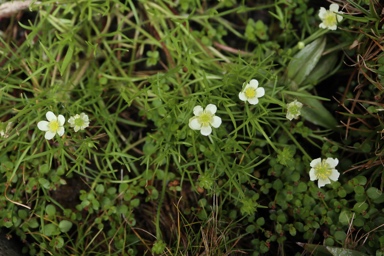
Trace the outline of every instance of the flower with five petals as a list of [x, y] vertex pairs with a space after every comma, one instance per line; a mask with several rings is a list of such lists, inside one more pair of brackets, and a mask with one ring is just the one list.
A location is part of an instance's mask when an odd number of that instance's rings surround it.
[[63, 126], [65, 122], [65, 119], [63, 115], [58, 115], [56, 118], [56, 116], [53, 112], [49, 111], [46, 113], [46, 117], [48, 121], [42, 121], [38, 122], [37, 126], [41, 131], [45, 131], [45, 139], [49, 140], [52, 139], [57, 133], [60, 137], [64, 134], [65, 130]]
[[337, 14], [342, 14], [342, 12], [339, 12], [338, 9], [339, 9], [339, 5], [337, 4], [331, 4], [329, 10], [327, 10], [323, 7], [321, 7], [319, 12], [319, 16], [322, 21], [323, 22], [319, 24], [319, 27], [324, 29], [335, 30], [337, 29], [337, 23], [341, 22], [343, 19], [344, 18], [340, 15]]
[[259, 84], [258, 81], [259, 80], [253, 79], [247, 84], [246, 84], [242, 91], [239, 94], [239, 99], [243, 101], [248, 101], [251, 105], [255, 105], [258, 104], [259, 100], [258, 98], [262, 97], [265, 93], [265, 91], [263, 87], [258, 87]]
[[337, 181], [340, 175], [340, 174], [335, 168], [338, 164], [339, 160], [336, 158], [330, 158], [328, 157], [327, 159], [323, 159], [319, 158], [312, 160], [310, 164], [311, 168], [309, 173], [311, 181], [318, 180], [318, 186], [319, 188], [326, 185], [331, 183], [331, 179], [333, 181]]
[[212, 131], [212, 127], [217, 128], [221, 125], [222, 121], [220, 117], [216, 116], [215, 115], [217, 109], [216, 105], [212, 104], [208, 104], [204, 110], [200, 105], [194, 107], [193, 112], [195, 116], [189, 119], [189, 127], [194, 130], [200, 130], [201, 134], [205, 136], [211, 135]]

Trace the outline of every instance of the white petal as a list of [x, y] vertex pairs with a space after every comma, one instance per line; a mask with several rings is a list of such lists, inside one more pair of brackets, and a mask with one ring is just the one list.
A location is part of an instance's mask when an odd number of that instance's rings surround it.
[[61, 136], [63, 135], [65, 131], [64, 127], [59, 127], [59, 129], [57, 131], [58, 135]]
[[58, 121], [60, 126], [63, 126], [65, 122], [65, 119], [63, 115], [58, 115]]
[[213, 126], [215, 128], [217, 128], [221, 125], [222, 121], [220, 117], [216, 116], [214, 116], [213, 119], [214, 120], [210, 123], [212, 127]]
[[321, 23], [320, 22], [319, 27], [323, 29], [327, 29], [327, 27], [323, 24], [325, 23]]
[[46, 121], [39, 121], [37, 125], [39, 130], [44, 131], [48, 131], [49, 129], [48, 124], [50, 124]]
[[254, 79], [252, 79], [249, 83], [250, 87], [255, 88], [257, 88], [259, 84], [258, 80]]
[[48, 131], [45, 133], [45, 139], [49, 140], [53, 138], [54, 137], [56, 133]]
[[265, 94], [265, 89], [262, 87], [256, 89], [257, 97], [259, 98], [264, 96]]
[[326, 9], [323, 7], [321, 7], [319, 13], [319, 15], [320, 19], [324, 19], [324, 17], [326, 13]]
[[340, 22], [343, 20], [343, 16], [339, 15], [337, 15], [337, 21]]
[[332, 181], [337, 181], [340, 175], [340, 173], [335, 169], [333, 169], [331, 175], [330, 174], [329, 179], [334, 180]]
[[202, 111], [203, 113], [203, 108], [202, 107], [198, 105], [199, 106], [195, 106], [193, 110], [194, 115], [197, 116], [201, 115]]
[[257, 97], [252, 98], [248, 99], [248, 101], [251, 105], [255, 105], [258, 104], [259, 101]]
[[287, 112], [286, 117], [288, 120], [292, 121], [292, 120], [294, 117], [294, 115], [289, 112]]
[[327, 158], [325, 162], [332, 168], [335, 168], [338, 164], [339, 160], [336, 158]]
[[80, 114], [80, 115], [82, 119], [86, 122], [90, 121], [89, 120], [89, 119], [88, 115], [87, 115], [83, 113]]
[[318, 182], [318, 186], [319, 188], [325, 186], [326, 184], [330, 184], [331, 183], [329, 179], [319, 179]]
[[338, 12], [339, 6], [338, 4], [331, 4], [329, 10], [333, 12]]
[[53, 112], [49, 111], [46, 113], [46, 117], [48, 121], [50, 121], [57, 120], [56, 116]]
[[317, 159], [312, 160], [310, 164], [311, 167], [314, 167], [321, 163], [321, 158], [317, 158]]
[[194, 130], [199, 130], [201, 129], [201, 125], [198, 120], [197, 117], [193, 117], [189, 119], [189, 127]]
[[74, 117], [71, 117], [68, 119], [68, 123], [72, 126], [74, 125], [74, 121], [75, 121]]
[[329, 26], [328, 29], [331, 30], [336, 30], [337, 29], [337, 25], [332, 25], [334, 26]]
[[210, 112], [211, 114], [215, 114], [217, 110], [217, 109], [216, 105], [212, 104], [208, 104], [205, 109], [206, 112]]
[[309, 173], [310, 179], [312, 181], [313, 181], [317, 179], [317, 176], [315, 175], [315, 171], [312, 167]]
[[212, 130], [213, 129], [209, 126], [204, 126], [206, 127], [201, 127], [201, 130], [200, 131], [202, 135], [207, 136], [211, 134]]
[[242, 90], [239, 94], [239, 99], [243, 101], [246, 101], [247, 99], [244, 92]]

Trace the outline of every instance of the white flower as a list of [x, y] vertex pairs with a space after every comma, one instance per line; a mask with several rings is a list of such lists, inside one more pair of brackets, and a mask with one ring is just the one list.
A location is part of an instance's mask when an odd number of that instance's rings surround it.
[[323, 7], [321, 7], [319, 12], [319, 16], [322, 21], [322, 22], [319, 26], [320, 28], [332, 30], [336, 30], [337, 28], [337, 23], [341, 22], [343, 19], [344, 18], [340, 15], [338, 15], [338, 13], [341, 14], [343, 13], [338, 11], [339, 7], [339, 5], [337, 4], [331, 4], [329, 10], [327, 10]]
[[13, 122], [8, 122], [8, 123], [6, 126], [5, 123], [1, 122], [0, 122], [0, 137], [7, 138], [9, 137], [9, 133], [13, 125]]
[[309, 173], [310, 176], [310, 180], [313, 181], [318, 179], [318, 186], [319, 188], [326, 185], [331, 183], [330, 179], [331, 181], [337, 181], [340, 175], [340, 174], [335, 168], [338, 164], [339, 160], [336, 158], [330, 158], [324, 159], [318, 158], [313, 160], [312, 160], [311, 164], [310, 162], [311, 169]]
[[65, 119], [63, 115], [58, 115], [58, 118], [53, 112], [49, 111], [46, 113], [46, 117], [48, 121], [42, 121], [38, 122], [37, 126], [41, 131], [45, 131], [45, 139], [49, 140], [53, 138], [57, 132], [58, 136], [62, 136], [63, 135], [65, 130], [63, 126], [65, 122]]
[[292, 119], [296, 119], [300, 116], [301, 112], [300, 112], [303, 105], [303, 104], [299, 102], [295, 99], [294, 101], [287, 104], [287, 111], [286, 118], [291, 121]]
[[205, 110], [200, 106], [195, 106], [193, 110], [193, 112], [195, 116], [189, 119], [189, 127], [194, 130], [200, 130], [201, 134], [205, 136], [207, 136], [211, 134], [212, 130], [211, 126], [215, 128], [217, 128], [221, 125], [222, 121], [220, 117], [216, 116], [215, 115], [217, 109], [216, 105], [212, 104], [208, 104], [205, 109]]
[[259, 100], [257, 99], [265, 95], [265, 91], [263, 87], [260, 87], [258, 88], [259, 83], [258, 82], [256, 79], [252, 79], [248, 84], [246, 84], [242, 91], [239, 94], [239, 96], [240, 100], [244, 101], [248, 101], [250, 104], [254, 105], [258, 104]]
[[84, 113], [79, 114], [81, 115], [77, 114], [74, 116], [69, 118], [68, 122], [72, 128], [73, 127], [74, 127], [74, 131], [76, 132], [80, 130], [83, 130], [88, 127], [90, 122], [88, 116]]

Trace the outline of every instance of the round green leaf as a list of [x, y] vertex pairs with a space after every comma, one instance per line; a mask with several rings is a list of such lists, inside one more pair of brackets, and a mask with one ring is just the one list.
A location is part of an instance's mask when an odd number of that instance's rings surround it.
[[55, 238], [51, 240], [50, 245], [55, 247], [59, 249], [63, 247], [64, 245], [64, 240], [63, 238], [59, 236], [60, 237], [55, 237]]
[[41, 174], [45, 174], [48, 173], [50, 169], [48, 165], [49, 164], [43, 164], [39, 167], [39, 171]]
[[51, 236], [57, 234], [57, 226], [56, 226], [53, 224], [46, 224], [43, 228], [42, 233], [43, 231], [43, 234], [47, 236]]
[[339, 218], [339, 222], [343, 225], [348, 225], [350, 223], [352, 215], [352, 213], [348, 211], [344, 210], [340, 213]]
[[27, 222], [29, 227], [33, 229], [38, 227], [39, 225], [38, 221], [35, 219], [31, 219]]
[[95, 189], [97, 193], [102, 194], [103, 194], [105, 190], [103, 185], [102, 184], [98, 184]]
[[62, 220], [59, 224], [59, 228], [61, 232], [65, 233], [69, 231], [70, 230], [72, 226], [72, 222], [71, 222], [67, 220]]
[[336, 231], [334, 235], [335, 239], [339, 241], [345, 241], [346, 235], [347, 234], [343, 231]]
[[369, 198], [373, 199], [377, 199], [378, 198], [382, 195], [382, 191], [381, 191], [378, 189], [374, 187], [370, 187], [366, 192]]
[[277, 190], [275, 191], [280, 191], [283, 187], [283, 182], [279, 179], [278, 179], [274, 181], [273, 185], [273, 189]]
[[364, 187], [362, 186], [356, 186], [354, 189], [355, 193], [358, 194], [364, 194], [365, 192]]
[[263, 217], [259, 217], [261, 218], [258, 218], [256, 222], [258, 226], [263, 226], [265, 223], [265, 219]]
[[56, 212], [56, 209], [54, 205], [50, 204], [48, 204], [45, 209], [47, 215], [51, 217], [55, 216]]
[[367, 203], [363, 202], [359, 202], [355, 204], [353, 208], [353, 210], [357, 212], [358, 213], [362, 213], [362, 212], [367, 210], [369, 206], [368, 205]]

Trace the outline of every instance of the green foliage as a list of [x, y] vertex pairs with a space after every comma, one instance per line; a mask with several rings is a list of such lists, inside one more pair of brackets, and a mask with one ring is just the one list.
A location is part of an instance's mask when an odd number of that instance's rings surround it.
[[[111, 0], [53, 4], [48, 1], [31, 7], [34, 12], [20, 18], [11, 17], [1, 22], [0, 89], [0, 225], [27, 242], [22, 250], [31, 255], [143, 255], [150, 250], [152, 254], [183, 255], [227, 255], [242, 251], [255, 254], [287, 255], [296, 241], [305, 241], [303, 249], [315, 254], [381, 255], [384, 242], [382, 202], [382, 128], [380, 99], [384, 74], [381, 65], [384, 61], [380, 49], [380, 3], [347, 0], [344, 20], [336, 31], [319, 29], [318, 11], [310, 1], [253, 1], [201, 1], [197, 0], [119, 1]], [[66, 122], [64, 135], [47, 140], [37, 126], [48, 110], [68, 118], [83, 111], [90, 117], [90, 126], [76, 133]], [[207, 137], [188, 127], [195, 107], [214, 104], [223, 123]], [[339, 179], [321, 188], [309, 176], [311, 160], [319, 157], [339, 158]], [[240, 100], [239, 93], [251, 79], [256, 79], [265, 92], [256, 105]], [[304, 104], [299, 119], [291, 121], [286, 119], [287, 104], [295, 99]], [[356, 56], [363, 56], [356, 72], [352, 72], [342, 63]], [[348, 80], [343, 77], [348, 72], [359, 75]], [[349, 132], [344, 135], [340, 123]]]

